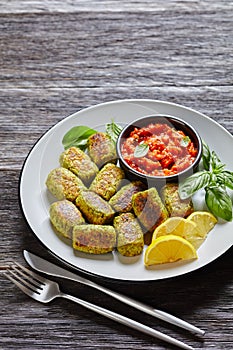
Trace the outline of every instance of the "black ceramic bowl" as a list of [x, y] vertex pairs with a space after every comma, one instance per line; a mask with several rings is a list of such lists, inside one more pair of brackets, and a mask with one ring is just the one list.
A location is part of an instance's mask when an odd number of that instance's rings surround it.
[[[117, 152], [121, 168], [125, 171], [127, 178], [131, 180], [139, 180], [144, 182], [149, 186], [153, 185], [154, 186], [158, 185], [162, 186], [168, 182], [179, 182], [192, 174], [196, 171], [202, 156], [202, 142], [200, 137], [197, 131], [190, 125], [186, 122], [178, 118], [172, 116], [166, 115], [151, 115], [136, 120], [124, 127], [119, 136], [117, 142]], [[197, 150], [197, 154], [195, 159], [193, 163], [185, 169], [176, 174], [172, 175], [164, 175], [152, 176], [148, 174], [144, 174], [136, 170], [129, 165], [124, 159], [121, 152], [123, 143], [129, 136], [132, 131], [136, 128], [140, 129], [141, 128], [147, 126], [152, 123], [155, 124], [167, 124], [174, 129], [182, 131], [190, 138], [194, 145]]]

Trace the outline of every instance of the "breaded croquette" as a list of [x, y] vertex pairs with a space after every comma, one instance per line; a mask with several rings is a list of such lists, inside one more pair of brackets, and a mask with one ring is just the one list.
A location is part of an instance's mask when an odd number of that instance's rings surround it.
[[87, 253], [96, 254], [102, 254], [110, 252], [114, 250], [116, 246], [116, 234], [115, 230], [113, 226], [107, 225], [96, 225], [91, 224], [87, 225], [78, 225], [74, 227], [73, 232], [73, 249], [80, 251]]
[[100, 168], [107, 163], [111, 162], [112, 163], [116, 163], [117, 161], [117, 156], [116, 149], [115, 145], [111, 139], [110, 136], [103, 132], [97, 132], [89, 137], [87, 143], [88, 154], [95, 164]]
[[93, 191], [99, 195], [103, 198], [108, 201], [116, 192], [119, 187], [122, 180], [125, 176], [124, 171], [120, 168], [114, 164], [110, 163], [108, 163], [100, 170], [91, 184], [89, 190]]
[[175, 216], [183, 217], [185, 218], [191, 214], [194, 210], [193, 203], [191, 199], [181, 200], [178, 191], [179, 185], [175, 183], [168, 183], [162, 188], [161, 192], [161, 196], [169, 215], [170, 216], [174, 217]]
[[119, 213], [132, 211], [132, 198], [133, 194], [138, 193], [136, 192], [142, 191], [146, 189], [146, 187], [142, 182], [138, 181], [134, 181], [124, 186], [110, 199], [109, 204], [113, 207], [115, 211]]
[[114, 212], [110, 204], [97, 194], [95, 192], [89, 191], [90, 190], [86, 191], [81, 190], [78, 194], [78, 195], [75, 202], [77, 206], [83, 214], [89, 223], [102, 225], [110, 223], [113, 220]]
[[62, 234], [65, 238], [72, 238], [72, 234], [73, 228], [76, 225], [82, 224], [86, 223], [81, 213], [77, 207], [71, 202], [65, 199], [64, 200], [55, 202], [51, 204], [49, 212], [51, 222], [58, 232]]
[[145, 243], [148, 244], [151, 242], [152, 233], [157, 226], [163, 222], [168, 218], [168, 213], [156, 189], [153, 187], [149, 189], [144, 191], [142, 191], [137, 193], [132, 196], [132, 204], [134, 212], [136, 216], [141, 223], [149, 233], [146, 237]]
[[123, 213], [114, 218], [114, 225], [117, 235], [117, 250], [121, 255], [130, 257], [139, 255], [142, 253], [144, 244], [143, 233], [141, 228], [138, 222], [133, 213]]
[[91, 160], [89, 156], [80, 149], [76, 147], [71, 147], [66, 150], [60, 155], [60, 165], [65, 168], [69, 169], [71, 171], [81, 179], [85, 184], [89, 184], [93, 180], [96, 175], [98, 171], [98, 168], [95, 163]]
[[62, 167], [61, 167], [54, 169], [49, 173], [46, 181], [46, 185], [48, 189], [58, 200], [67, 199], [71, 201], [75, 200], [80, 189], [86, 189], [81, 179], [80, 180], [77, 176], [67, 169]]

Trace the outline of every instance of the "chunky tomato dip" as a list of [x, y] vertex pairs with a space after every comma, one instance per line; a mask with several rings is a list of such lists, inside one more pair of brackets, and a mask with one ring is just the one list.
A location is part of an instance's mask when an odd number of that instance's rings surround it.
[[135, 128], [130, 134], [128, 138], [126, 138], [122, 144], [121, 151], [124, 160], [130, 167], [143, 174], [154, 176], [168, 176], [177, 174], [189, 167], [194, 161], [197, 155], [198, 151], [195, 147], [192, 141], [183, 131], [175, 129], [167, 124], [152, 123], [142, 128]]

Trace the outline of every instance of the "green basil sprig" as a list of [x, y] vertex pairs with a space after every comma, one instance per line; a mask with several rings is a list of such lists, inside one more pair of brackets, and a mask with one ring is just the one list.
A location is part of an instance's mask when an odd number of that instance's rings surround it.
[[208, 207], [213, 214], [218, 217], [222, 218], [227, 221], [231, 221], [232, 219], [232, 204], [230, 196], [226, 193], [226, 191], [224, 187], [212, 186], [207, 186], [206, 191], [205, 200]]
[[122, 127], [117, 124], [112, 120], [111, 123], [107, 123], [106, 126], [106, 130], [107, 134], [108, 134], [114, 143], [116, 143], [117, 139], [119, 135], [122, 130]]
[[147, 143], [143, 142], [141, 142], [141, 143], [137, 145], [134, 151], [134, 156], [135, 158], [139, 158], [143, 157], [148, 153], [149, 149], [149, 145]]
[[185, 136], [185, 138], [184, 136], [180, 143], [182, 145], [180, 146], [187, 147], [189, 144], [190, 140], [189, 136]]
[[[87, 142], [89, 137], [94, 134], [98, 132], [97, 131], [93, 129], [86, 126], [76, 126], [72, 128], [63, 136], [62, 143], [65, 149], [69, 148], [73, 146], [80, 148], [81, 150], [85, 150], [87, 147]], [[112, 122], [108, 124], [106, 124], [106, 132], [112, 140], [115, 143], [122, 129], [121, 127], [112, 120]]]
[[72, 128], [63, 136], [62, 143], [65, 149], [67, 149], [73, 146], [77, 147], [83, 150], [85, 150], [87, 146], [87, 141], [89, 137], [90, 136], [96, 133], [97, 133], [97, 131], [86, 126], [76, 126]]
[[210, 182], [211, 177], [211, 173], [208, 171], [203, 170], [196, 173], [190, 176], [183, 182], [179, 185], [179, 194], [181, 199], [186, 199], [190, 197], [199, 190], [207, 186]]
[[233, 172], [226, 170], [225, 167], [226, 165], [221, 162], [215, 151], [211, 152], [208, 146], [203, 141], [203, 153], [202, 157], [203, 165], [204, 170], [199, 171], [190, 176], [183, 181], [179, 186], [179, 194], [181, 199], [186, 199], [190, 197], [200, 189], [205, 189], [205, 198], [206, 204], [209, 209], [214, 215], [223, 219], [227, 221], [231, 221], [233, 217], [232, 214], [232, 201], [230, 196], [227, 191], [227, 188], [233, 190]]

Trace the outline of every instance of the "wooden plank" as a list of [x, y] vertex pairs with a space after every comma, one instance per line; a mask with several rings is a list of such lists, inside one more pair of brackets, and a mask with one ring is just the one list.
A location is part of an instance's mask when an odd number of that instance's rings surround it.
[[102, 1], [94, 0], [80, 0], [76, 1], [68, 0], [64, 2], [57, 0], [23, 0], [19, 1], [15, 0], [9, 0], [0, 4], [0, 13], [39, 13], [48, 12], [53, 13], [60, 12], [64, 13], [78, 11], [107, 12], [134, 11], [140, 11], [153, 12], [151, 11], [161, 12], [167, 10], [172, 10], [176, 9], [180, 11], [186, 11], [191, 12], [195, 10], [213, 11], [223, 10], [232, 10], [233, 2], [229, 0], [216, 1], [208, 0], [203, 1], [199, 0], [191, 0], [187, 1], [181, 0], [180, 1], [176, 0], [167, 1], [159, 0], [143, 0], [145, 1], [137, 0], [131, 0], [127, 1], [121, 0], [100, 0]]

